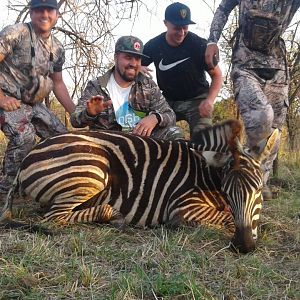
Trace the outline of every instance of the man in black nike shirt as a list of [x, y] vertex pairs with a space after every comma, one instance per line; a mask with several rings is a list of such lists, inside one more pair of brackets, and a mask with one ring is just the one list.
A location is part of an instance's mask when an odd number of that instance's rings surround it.
[[[153, 62], [155, 63], [157, 82], [169, 104], [176, 114], [177, 120], [186, 120], [190, 127], [190, 134], [206, 126], [211, 125], [212, 121], [211, 119], [214, 103], [222, 84], [222, 74], [220, 69], [217, 65], [213, 70], [208, 70], [205, 60], [205, 52], [207, 45], [207, 41], [193, 33], [188, 31], [188, 25], [195, 24], [191, 19], [191, 13], [189, 7], [183, 4], [177, 2], [168, 6], [165, 11], [165, 18], [164, 23], [167, 28], [167, 31], [148, 41], [144, 47], [144, 54], [150, 58], [143, 58], [142, 63], [143, 67], [142, 72], [150, 74], [150, 69], [146, 67]], [[209, 74], [211, 78], [211, 84], [208, 83], [205, 72]]]

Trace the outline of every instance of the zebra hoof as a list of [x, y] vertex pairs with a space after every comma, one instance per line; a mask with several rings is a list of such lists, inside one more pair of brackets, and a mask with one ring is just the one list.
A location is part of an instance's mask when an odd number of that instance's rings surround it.
[[121, 231], [124, 231], [125, 227], [125, 220], [122, 216], [118, 216], [118, 217], [110, 221], [110, 224], [115, 228]]

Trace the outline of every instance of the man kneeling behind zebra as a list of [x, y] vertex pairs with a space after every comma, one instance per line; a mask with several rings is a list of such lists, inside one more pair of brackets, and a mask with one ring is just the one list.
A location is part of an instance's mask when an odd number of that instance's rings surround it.
[[[17, 183], [28, 196], [39, 202], [46, 212], [44, 221], [52, 220], [63, 223], [88, 222], [108, 222], [116, 226], [122, 227], [124, 223], [142, 226], [152, 226], [158, 224], [167, 224], [172, 226], [209, 224], [219, 226], [234, 227], [235, 232], [231, 242], [240, 252], [249, 252], [256, 248], [257, 228], [262, 202], [261, 192], [262, 184], [262, 173], [260, 169], [260, 163], [272, 148], [277, 132], [276, 130], [270, 138], [263, 141], [253, 149], [243, 149], [238, 138], [242, 127], [238, 121], [232, 120], [198, 132], [193, 142], [156, 140], [151, 138], [111, 131], [80, 131], [61, 134], [47, 139], [36, 146], [23, 161], [18, 176], [15, 181], [15, 191]], [[12, 203], [14, 190], [12, 189], [8, 196], [1, 219], [5, 224], [11, 219]]]

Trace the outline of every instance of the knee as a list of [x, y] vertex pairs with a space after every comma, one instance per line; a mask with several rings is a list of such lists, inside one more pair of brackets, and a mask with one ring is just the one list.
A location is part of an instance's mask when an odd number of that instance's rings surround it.
[[33, 147], [35, 144], [35, 135], [33, 134], [28, 134], [26, 135], [17, 135], [9, 137], [9, 141], [7, 147], [7, 153], [12, 153], [16, 160], [22, 160]]
[[274, 113], [271, 106], [267, 107], [265, 108], [267, 109], [261, 110], [257, 110], [249, 111], [249, 114], [243, 117], [245, 129], [247, 134], [248, 140], [248, 144], [249, 146], [253, 146], [257, 145], [257, 143], [271, 134], [272, 130], [274, 115]]

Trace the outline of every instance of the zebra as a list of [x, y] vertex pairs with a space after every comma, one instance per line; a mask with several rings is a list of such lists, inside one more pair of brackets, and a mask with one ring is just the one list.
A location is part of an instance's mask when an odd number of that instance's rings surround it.
[[43, 222], [53, 221], [65, 224], [80, 222], [106, 222], [120, 228], [128, 224], [147, 227], [163, 224], [174, 227], [184, 224], [190, 226], [208, 224], [220, 227], [226, 227], [233, 231], [231, 243], [239, 252], [246, 253], [256, 249], [257, 229], [262, 203], [261, 189], [263, 184], [260, 163], [271, 149], [276, 139], [276, 131], [268, 138], [252, 149], [243, 148], [240, 142], [241, 124], [236, 120], [229, 120], [222, 123], [203, 130], [196, 134], [193, 141], [166, 141], [113, 131], [90, 131], [86, 130], [64, 133], [46, 139], [33, 148], [23, 161], [13, 187], [9, 192], [0, 220], [5, 223], [12, 218], [12, 203], [17, 187], [24, 193], [40, 203], [41, 208], [45, 211]]

